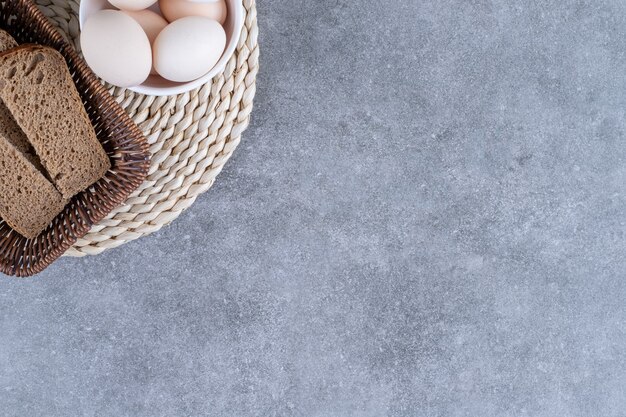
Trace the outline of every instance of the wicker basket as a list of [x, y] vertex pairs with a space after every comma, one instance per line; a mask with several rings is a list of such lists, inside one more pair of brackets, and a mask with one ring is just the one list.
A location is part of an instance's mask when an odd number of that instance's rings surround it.
[[143, 134], [123, 109], [111, 96], [75, 51], [54, 28], [31, 0], [11, 0], [0, 2], [0, 28], [7, 31], [20, 43], [36, 43], [57, 49], [65, 58], [76, 86], [99, 139], [110, 158], [112, 167], [105, 177], [88, 190], [74, 197], [65, 209], [41, 235], [34, 239], [26, 239], [14, 231], [0, 219], [0, 271], [8, 275], [29, 276], [42, 271], [90, 230], [93, 224], [101, 220], [140, 186], [148, 173], [149, 161], [148, 145]]

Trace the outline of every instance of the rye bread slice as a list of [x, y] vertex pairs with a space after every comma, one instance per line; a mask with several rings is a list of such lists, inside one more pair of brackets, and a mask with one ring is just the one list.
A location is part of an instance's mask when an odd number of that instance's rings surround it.
[[56, 187], [65, 198], [69, 198], [86, 189], [103, 176], [111, 166], [108, 157], [98, 139], [73, 82], [65, 61], [60, 53], [51, 48], [34, 45], [25, 45], [0, 54], [0, 98], [13, 116], [33, 147], [48, 175]]
[[34, 238], [50, 224], [58, 213], [62, 211], [67, 202], [51, 183], [27, 160], [25, 156], [12, 145], [4, 136], [0, 135], [0, 217], [10, 225], [15, 231], [28, 238]]
[[[0, 135], [4, 136], [19, 151], [45, 175], [43, 168], [32, 146], [4, 103], [0, 99]], [[0, 52], [4, 52], [18, 46], [18, 44], [12, 36], [3, 30], [0, 30]]]

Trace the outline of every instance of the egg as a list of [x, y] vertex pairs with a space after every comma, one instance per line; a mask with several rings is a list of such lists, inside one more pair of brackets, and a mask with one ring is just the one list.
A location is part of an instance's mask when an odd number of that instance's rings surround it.
[[183, 17], [192, 16], [203, 16], [219, 22], [220, 24], [224, 24], [227, 16], [227, 5], [225, 0], [219, 0], [212, 2], [194, 2], [187, 0], [159, 0], [159, 6], [164, 17], [170, 22], [175, 21]]
[[220, 59], [225, 49], [226, 41], [225, 31], [219, 23], [206, 17], [188, 16], [177, 20], [168, 25], [158, 36], [153, 46], [153, 59], [154, 67], [161, 76], [171, 81], [180, 82], [185, 82], [197, 79], [211, 70]]
[[112, 5], [118, 8], [123, 10], [134, 11], [142, 10], [147, 8], [154, 4], [158, 0], [108, 0]]
[[123, 12], [112, 10], [103, 10], [95, 13], [86, 20], [83, 26], [80, 41], [83, 54], [87, 63], [96, 74], [106, 81], [114, 85], [122, 87], [128, 87], [141, 84], [150, 74], [152, 63], [152, 53], [149, 39], [139, 23]]
[[[124, 13], [128, 15], [138, 22], [147, 35], [151, 45], [153, 44], [158, 34], [169, 24], [163, 17], [156, 13], [149, 10], [141, 10], [139, 11], [124, 11]], [[150, 74], [156, 74], [156, 71], [153, 66]]]
[[123, 12], [133, 18], [140, 25], [147, 35], [151, 44], [153, 43], [158, 35], [169, 23], [160, 15], [150, 10], [141, 10], [139, 11], [125, 11]]

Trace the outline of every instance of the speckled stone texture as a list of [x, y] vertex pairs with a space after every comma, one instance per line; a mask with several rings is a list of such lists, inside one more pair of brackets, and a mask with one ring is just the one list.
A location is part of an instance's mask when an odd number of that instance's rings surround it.
[[252, 126], [215, 186], [174, 224], [155, 235], [90, 259], [63, 259], [34, 280], [0, 279], [0, 408], [2, 416], [238, 416], [373, 417], [384, 416], [605, 417], [626, 415], [626, 32], [626, 1], [614, 0], [505, 1], [501, 0], [370, 0], [272, 0], [258, 3], [263, 63]]

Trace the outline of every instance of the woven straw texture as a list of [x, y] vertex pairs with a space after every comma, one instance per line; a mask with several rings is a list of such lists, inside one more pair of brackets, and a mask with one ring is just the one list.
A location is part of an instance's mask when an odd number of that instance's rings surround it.
[[[191, 206], [197, 197], [209, 189], [240, 141], [242, 132], [247, 128], [253, 105], [256, 78], [259, 66], [258, 29], [257, 25], [255, 0], [243, 0], [246, 11], [246, 18], [237, 50], [221, 75], [215, 77], [212, 82], [188, 93], [167, 97], [157, 97], [138, 94], [124, 89], [110, 87], [110, 92], [142, 130], [148, 139], [152, 160], [147, 179], [123, 206], [116, 209], [65, 253], [69, 256], [94, 255], [157, 231], [174, 220], [186, 209]], [[75, 47], [80, 51], [78, 13], [80, 0], [36, 0], [41, 10], [60, 30]]]

